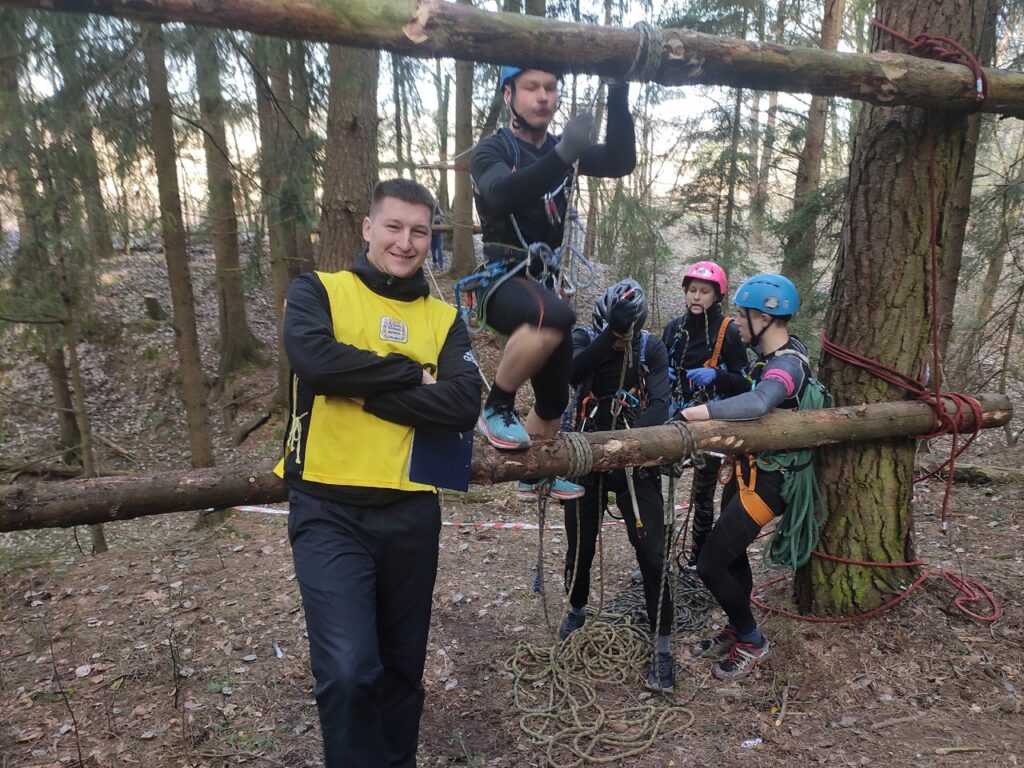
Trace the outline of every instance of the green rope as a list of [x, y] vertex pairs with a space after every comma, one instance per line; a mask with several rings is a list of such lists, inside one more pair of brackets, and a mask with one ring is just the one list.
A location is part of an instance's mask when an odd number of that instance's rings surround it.
[[764, 551], [764, 562], [770, 567], [782, 567], [796, 570], [807, 563], [820, 538], [821, 525], [826, 516], [826, 510], [813, 467], [813, 453], [810, 448], [785, 452], [760, 454], [757, 459], [758, 468], [764, 471], [781, 471], [785, 474], [781, 492], [786, 511], [778, 521], [769, 545]]

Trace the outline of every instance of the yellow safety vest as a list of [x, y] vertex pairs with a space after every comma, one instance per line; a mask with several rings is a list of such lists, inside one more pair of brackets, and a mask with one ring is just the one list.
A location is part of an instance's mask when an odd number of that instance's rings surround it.
[[[384, 420], [363, 410], [362, 406], [347, 398], [316, 395], [309, 413], [291, 413], [285, 456], [274, 469], [275, 473], [283, 479], [286, 465], [294, 466], [303, 480], [332, 485], [395, 489], [413, 491], [434, 491], [435, 487], [410, 481], [408, 477], [413, 428]], [[338, 341], [385, 356], [396, 351], [424, 365], [437, 366], [439, 354], [456, 316], [456, 309], [429, 295], [412, 301], [403, 301], [382, 296], [371, 290], [351, 271], [315, 273], [327, 291], [335, 337]], [[292, 403], [298, 402], [297, 392], [302, 383], [292, 373]]]

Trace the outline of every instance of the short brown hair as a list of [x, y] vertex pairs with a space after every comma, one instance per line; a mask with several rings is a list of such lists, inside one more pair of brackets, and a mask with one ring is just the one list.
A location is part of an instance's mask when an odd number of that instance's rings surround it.
[[395, 178], [381, 181], [377, 184], [373, 191], [370, 209], [370, 215], [374, 213], [382, 200], [387, 197], [395, 198], [411, 204], [423, 205], [428, 208], [432, 218], [436, 207], [435, 199], [429, 190], [421, 184], [412, 180], [403, 178]]

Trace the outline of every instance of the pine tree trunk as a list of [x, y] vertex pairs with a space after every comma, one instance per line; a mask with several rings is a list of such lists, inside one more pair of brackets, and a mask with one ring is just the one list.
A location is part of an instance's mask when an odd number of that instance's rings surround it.
[[734, 95], [734, 105], [731, 128], [729, 166], [728, 173], [723, 229], [723, 238], [724, 242], [721, 248], [720, 258], [727, 265], [732, 265], [739, 245], [735, 242], [734, 221], [736, 213], [736, 192], [738, 184], [738, 158], [740, 147], [740, 125], [743, 89], [736, 89]]
[[[822, 96], [811, 96], [805, 132], [805, 144], [797, 167], [793, 206], [784, 248], [784, 256], [781, 271], [796, 284], [802, 296], [809, 298], [809, 289], [812, 284], [818, 219], [815, 209], [815, 197], [819, 186], [829, 99]], [[821, 32], [821, 50], [833, 51], [837, 48], [845, 6], [845, 0], [826, 0]]]
[[[751, 227], [755, 234], [761, 234], [767, 212], [768, 198], [768, 181], [774, 159], [774, 150], [776, 134], [778, 103], [778, 91], [769, 91], [764, 140], [750, 207]], [[779, 0], [773, 27], [773, 39], [776, 44], [781, 44], [787, 7], [787, 0]]]
[[160, 200], [160, 219], [171, 294], [172, 317], [182, 382], [182, 395], [185, 405], [192, 465], [196, 467], [213, 466], [214, 459], [208, 424], [207, 401], [207, 388], [200, 355], [185, 229], [181, 212], [174, 137], [162, 32], [159, 25], [146, 23], [143, 27], [146, 81], [149, 92], [153, 152]]
[[331, 81], [321, 227], [322, 242], [319, 263], [320, 269], [334, 271], [349, 265], [364, 246], [362, 235], [362, 222], [368, 208], [371, 193], [378, 179], [378, 119], [377, 115], [378, 53], [330, 45], [328, 55]]
[[448, 145], [449, 127], [449, 113], [451, 84], [450, 77], [443, 71], [441, 61], [437, 60], [435, 64], [435, 75], [436, 97], [439, 106], [436, 115], [436, 123], [438, 134], [439, 161], [441, 168], [438, 175], [437, 194], [437, 202], [443, 211], [450, 211], [451, 207], [447, 167], [449, 159]]
[[221, 65], [214, 32], [199, 28], [194, 30], [192, 36], [207, 175], [209, 220], [216, 265], [219, 318], [219, 357], [218, 376], [222, 382], [247, 361], [258, 361], [258, 341], [252, 333], [246, 317], [239, 250], [237, 217], [234, 201], [234, 190], [224, 122], [224, 106], [221, 88]]
[[[476, 259], [472, 234], [473, 214], [472, 190], [469, 169], [471, 148], [473, 144], [472, 127], [473, 64], [458, 61], [455, 65], [456, 73], [455, 98], [455, 191], [453, 203], [454, 226], [452, 243], [453, 247], [452, 276], [458, 278], [471, 274], [476, 266]], [[472, 0], [458, 0], [465, 5]]]
[[74, 403], [70, 389], [68, 372], [63, 347], [47, 349], [45, 361], [54, 395], [54, 404], [57, 409], [61, 446], [64, 450], [63, 459], [66, 464], [81, 464], [81, 436], [75, 416]]
[[91, 112], [85, 98], [86, 85], [83, 81], [86, 72], [80, 57], [80, 50], [86, 17], [74, 15], [62, 18], [60, 24], [54, 24], [55, 60], [63, 82], [60, 98], [63, 116], [67, 119], [73, 142], [75, 174], [80, 184], [91, 248], [96, 259], [104, 259], [113, 255], [113, 249], [110, 219], [104, 204], [100, 170], [95, 147]]
[[314, 219], [316, 174], [310, 128], [310, 77], [307, 64], [307, 42], [294, 40], [289, 42], [289, 59], [294, 128], [299, 133], [293, 146], [292, 177], [296, 246], [295, 250], [299, 273], [316, 269], [316, 259], [311, 237]]
[[253, 59], [255, 63], [257, 108], [260, 138], [259, 172], [261, 181], [263, 207], [266, 217], [270, 254], [271, 275], [278, 332], [277, 403], [287, 403], [289, 367], [283, 348], [282, 328], [286, 295], [292, 278], [291, 260], [295, 255], [295, 228], [288, 218], [286, 196], [287, 152], [282, 134], [287, 128], [282, 117], [280, 73], [275, 71], [282, 63], [283, 41], [257, 37], [252, 40]]
[[[926, 112], [916, 108], [865, 106], [861, 109], [853, 148], [843, 234], [833, 285], [827, 327], [828, 336], [835, 342], [913, 376], [921, 376], [930, 356], [930, 315], [937, 310], [929, 294], [929, 144], [935, 137], [935, 191], [939, 211], [946, 211], [960, 174], [965, 143], [970, 137], [968, 116], [953, 112]], [[829, 513], [818, 547], [828, 554], [869, 561], [900, 562], [913, 560], [912, 471], [915, 444], [912, 439], [891, 439], [868, 444], [826, 448], [820, 452], [820, 481]], [[910, 575], [902, 570], [865, 568], [814, 558], [798, 577], [797, 594], [802, 608], [818, 614], [847, 615], [880, 606]], [[922, 29], [953, 37], [975, 49], [984, 21], [981, 11], [970, 0], [881, 0], [878, 15], [883, 23], [912, 38]], [[826, 356], [821, 369], [839, 404], [888, 400], [902, 396], [902, 392], [863, 371]], [[939, 234], [940, 260], [945, 243], [955, 236], [950, 219], [943, 219]], [[876, 33], [875, 48], [891, 50], [894, 44], [890, 37]]]
[[404, 142], [403, 105], [403, 96], [401, 88], [401, 81], [402, 75], [399, 64], [399, 57], [395, 55], [390, 55], [391, 67], [392, 95], [394, 110], [393, 120], [394, 130], [394, 145], [399, 177], [408, 166], [408, 161], [405, 156]]

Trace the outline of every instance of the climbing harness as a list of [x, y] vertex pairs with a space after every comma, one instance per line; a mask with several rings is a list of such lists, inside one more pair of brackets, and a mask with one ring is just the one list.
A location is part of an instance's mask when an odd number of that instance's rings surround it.
[[[796, 569], [806, 564], [820, 537], [821, 526], [827, 513], [814, 470], [812, 447], [782, 451], [766, 451], [753, 455], [740, 456], [729, 463], [731, 468], [723, 483], [735, 477], [741, 505], [750, 517], [762, 528], [774, 519], [776, 515], [756, 491], [757, 471], [782, 473], [781, 497], [786, 511], [775, 527], [769, 544], [764, 551], [764, 561], [768, 566]], [[812, 374], [810, 361], [806, 354], [796, 349], [779, 349], [773, 356], [793, 356], [798, 358], [804, 373], [804, 382], [800, 392], [793, 396], [795, 410], [806, 411], [832, 407], [833, 399], [826, 387]], [[766, 360], [758, 360], [754, 373], [758, 379], [766, 364]], [[740, 465], [745, 462], [747, 471], [745, 478]]]
[[[544, 241], [528, 242], [514, 213], [510, 212], [508, 218], [519, 242], [519, 246], [505, 245], [498, 247], [501, 253], [481, 261], [474, 273], [457, 281], [454, 288], [455, 305], [471, 332], [476, 333], [486, 327], [486, 304], [489, 296], [506, 281], [521, 273], [539, 284], [553, 290], [564, 299], [571, 297], [580, 289], [590, 287], [595, 277], [595, 268], [578, 247], [577, 239], [582, 229], [577, 208], [569, 203], [578, 170], [578, 159], [562, 181], [543, 194], [543, 207], [549, 226], [562, 226], [562, 244], [553, 248]], [[518, 140], [508, 126], [502, 126], [497, 133], [504, 141], [512, 154], [511, 171], [520, 167], [522, 158]], [[560, 196], [565, 198], [565, 214], [563, 219], [557, 200]]]
[[[647, 347], [651, 333], [642, 329], [637, 347], [636, 363], [638, 375], [638, 384], [628, 390], [624, 388], [624, 375], [620, 377], [620, 385], [614, 394], [607, 398], [599, 398], [590, 391], [591, 379], [585, 380], [572, 389], [569, 402], [561, 417], [560, 428], [562, 432], [586, 432], [586, 426], [597, 414], [603, 400], [607, 402], [615, 424], [621, 415], [626, 424], [630, 424], [640, 412], [646, 408], [648, 400], [646, 382], [650, 369], [647, 360]], [[587, 325], [577, 328], [587, 334], [591, 343], [597, 338], [598, 334], [592, 326]], [[627, 353], [632, 352], [632, 341], [627, 347]], [[624, 352], [623, 363], [625, 368], [628, 358]]]

